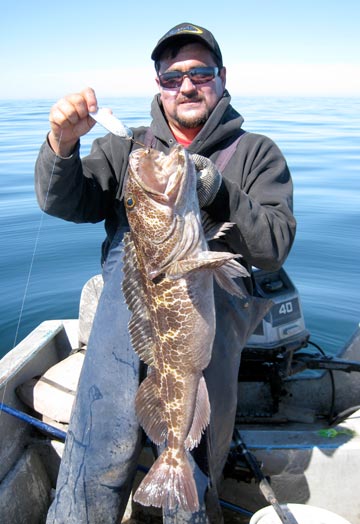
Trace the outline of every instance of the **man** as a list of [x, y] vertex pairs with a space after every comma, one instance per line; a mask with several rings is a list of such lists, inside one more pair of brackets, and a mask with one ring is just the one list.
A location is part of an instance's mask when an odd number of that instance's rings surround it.
[[[96, 140], [89, 155], [81, 160], [79, 154], [79, 138], [90, 130], [95, 123], [88, 113], [98, 108], [94, 90], [87, 89], [62, 99], [52, 108], [50, 115], [51, 130], [40, 152], [36, 167], [36, 189], [39, 202], [47, 213], [76, 222], [96, 222], [104, 220], [107, 236], [102, 249], [104, 285], [88, 346], [59, 475], [56, 497], [48, 516], [48, 523], [115, 523], [122, 516], [132, 484], [142, 439], [134, 410], [134, 398], [140, 378], [140, 365], [131, 348], [127, 331], [128, 318], [121, 293], [121, 237], [128, 226], [121, 195], [129, 154], [136, 144], [112, 135]], [[244, 132], [241, 128], [243, 119], [230, 104], [230, 96], [226, 89], [226, 73], [220, 49], [213, 35], [207, 29], [183, 22], [172, 29], [160, 39], [151, 56], [155, 63], [159, 93], [152, 102], [152, 126], [133, 129], [135, 141], [168, 153], [176, 142], [185, 146], [191, 154], [198, 171], [198, 193], [200, 205], [216, 221], [230, 221], [236, 224], [215, 248], [243, 254], [243, 262], [250, 271], [252, 266], [270, 270], [279, 268], [287, 257], [295, 235], [295, 220], [292, 213], [292, 182], [285, 160], [276, 145], [264, 136]], [[248, 300], [240, 300], [215, 287], [216, 321], [217, 330], [211, 363], [205, 371], [211, 406], [211, 421], [205, 437], [194, 453], [194, 472], [202, 505], [197, 515], [191, 515], [182, 511], [164, 512], [164, 522], [222, 522], [216, 489], [231, 441], [237, 402], [237, 377], [242, 346], [269, 307], [252, 296], [252, 280], [248, 278], [241, 283]]]

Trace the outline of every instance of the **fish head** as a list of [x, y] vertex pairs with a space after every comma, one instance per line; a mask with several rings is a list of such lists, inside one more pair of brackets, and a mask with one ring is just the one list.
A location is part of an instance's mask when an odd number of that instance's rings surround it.
[[138, 149], [131, 153], [129, 160], [129, 168], [124, 193], [124, 203], [132, 236], [137, 252], [140, 257], [148, 278], [153, 279], [162, 273], [163, 268], [180, 242], [184, 232], [185, 217], [194, 207], [198, 209], [198, 203], [196, 191], [196, 172], [195, 167], [187, 151], [181, 145], [175, 145], [167, 155], [154, 149]]

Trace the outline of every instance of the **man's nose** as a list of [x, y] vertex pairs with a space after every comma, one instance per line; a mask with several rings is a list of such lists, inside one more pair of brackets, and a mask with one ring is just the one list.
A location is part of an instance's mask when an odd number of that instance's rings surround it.
[[190, 77], [188, 75], [184, 75], [182, 81], [180, 88], [180, 91], [185, 92], [190, 92], [196, 90], [196, 85], [192, 82]]

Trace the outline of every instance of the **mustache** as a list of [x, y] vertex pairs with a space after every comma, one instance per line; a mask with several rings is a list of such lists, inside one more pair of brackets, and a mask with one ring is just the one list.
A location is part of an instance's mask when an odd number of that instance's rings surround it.
[[193, 94], [189, 93], [189, 95], [181, 95], [177, 98], [177, 102], [178, 104], [185, 103], [190, 101], [195, 102], [200, 102], [204, 100], [204, 98], [203, 96], [196, 93]]

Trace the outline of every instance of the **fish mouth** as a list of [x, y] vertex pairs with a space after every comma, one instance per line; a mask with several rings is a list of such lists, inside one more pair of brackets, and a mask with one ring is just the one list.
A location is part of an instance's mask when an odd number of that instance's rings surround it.
[[[152, 201], [155, 208], [159, 205], [159, 213], [166, 215], [167, 228], [162, 233], [158, 230], [156, 236], [151, 238], [151, 243], [158, 246], [170, 240], [173, 248], [165, 256], [161, 263], [149, 261], [145, 264], [147, 276], [152, 280], [162, 275], [168, 266], [177, 261], [182, 259], [190, 253], [197, 244], [199, 235], [198, 228], [194, 222], [193, 209], [193, 195], [196, 190], [196, 182], [195, 171], [186, 151], [181, 145], [175, 145], [168, 155], [158, 151], [141, 149], [134, 151], [130, 156], [129, 176], [134, 184], [138, 186], [145, 197]], [[186, 229], [187, 235], [183, 234]]]
[[153, 149], [140, 149], [135, 151], [130, 158], [130, 165], [133, 177], [136, 182], [147, 195], [159, 203], [173, 207], [177, 207], [185, 191], [186, 183], [186, 176], [185, 176], [187, 160], [182, 146], [174, 146], [169, 155], [168, 155]]
[[131, 154], [129, 160], [132, 181], [140, 187], [145, 196], [155, 203], [155, 205], [159, 205], [162, 212], [167, 209], [165, 212], [169, 219], [169, 226], [164, 234], [151, 239], [153, 244], [159, 245], [165, 242], [170, 238], [174, 236], [181, 236], [184, 225], [184, 206], [186, 206], [186, 197], [188, 185], [188, 177], [186, 176], [188, 168], [188, 160], [184, 148], [180, 145], [175, 145], [167, 156], [162, 152], [152, 149], [138, 149]]

